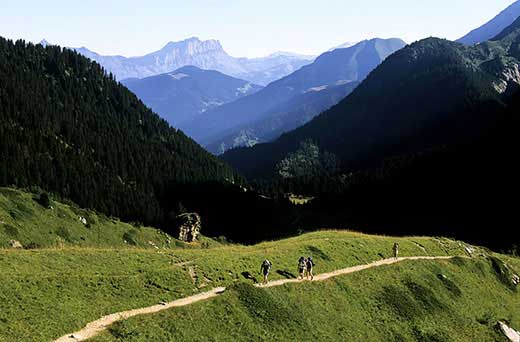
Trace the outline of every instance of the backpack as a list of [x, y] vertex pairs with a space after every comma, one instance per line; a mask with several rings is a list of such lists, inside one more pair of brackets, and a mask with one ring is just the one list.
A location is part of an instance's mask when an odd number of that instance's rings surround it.
[[314, 266], [314, 262], [313, 262], [312, 258], [308, 258], [306, 262], [307, 269], [308, 268], [312, 268]]

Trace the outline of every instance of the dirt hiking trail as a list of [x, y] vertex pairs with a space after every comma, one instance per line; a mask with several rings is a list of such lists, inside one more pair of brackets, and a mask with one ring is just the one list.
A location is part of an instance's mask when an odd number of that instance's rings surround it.
[[[85, 341], [97, 335], [105, 330], [114, 323], [139, 315], [150, 314], [176, 307], [184, 306], [215, 297], [223, 293], [227, 289], [224, 287], [218, 287], [206, 292], [183, 298], [167, 303], [154, 305], [149, 307], [142, 308], [120, 312], [108, 315], [89, 323], [82, 329], [76, 332], [67, 334], [55, 340], [54, 342], [72, 342]], [[319, 274], [315, 276], [313, 281], [323, 281], [331, 278], [385, 265], [389, 265], [408, 260], [445, 260], [454, 258], [456, 256], [416, 256], [414, 257], [402, 257], [385, 259], [370, 263], [337, 270], [327, 273]], [[303, 280], [293, 279], [283, 279], [270, 282], [267, 284], [257, 284], [254, 286], [265, 288], [279, 286], [290, 283], [299, 283]]]

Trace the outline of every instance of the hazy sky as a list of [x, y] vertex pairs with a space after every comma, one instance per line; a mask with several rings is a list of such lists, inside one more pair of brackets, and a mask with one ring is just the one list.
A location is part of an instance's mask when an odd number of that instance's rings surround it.
[[65, 46], [78, 47], [84, 46], [103, 54], [140, 55], [157, 50], [170, 41], [176, 41], [195, 36], [205, 39], [219, 39], [227, 52], [235, 56], [261, 56], [277, 51], [289, 51], [310, 54], [317, 54], [342, 43], [376, 37], [399, 37], [408, 42], [430, 36], [456, 39], [487, 21], [503, 9], [516, 1], [512, 0], [255, 0], [35, 0], [0, 0], [0, 35], [12, 39], [22, 38], [37, 42], [44, 38], [53, 43]]

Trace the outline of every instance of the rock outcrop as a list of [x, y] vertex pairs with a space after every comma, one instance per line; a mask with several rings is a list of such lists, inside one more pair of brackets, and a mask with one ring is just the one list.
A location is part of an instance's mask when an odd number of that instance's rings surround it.
[[200, 233], [201, 227], [201, 217], [196, 213], [183, 213], [185, 214], [178, 215], [175, 220], [176, 222], [178, 234], [178, 239], [184, 242], [194, 242], [197, 238]]
[[15, 240], [10, 240], [10, 245], [12, 248], [19, 249], [23, 248], [23, 246], [19, 241]]
[[520, 67], [517, 63], [509, 62], [504, 67], [504, 69], [500, 75], [498, 80], [493, 83], [495, 90], [501, 94], [505, 93], [511, 87], [516, 90], [520, 84]]
[[517, 331], [511, 328], [503, 322], [499, 321], [501, 322], [498, 322], [498, 325], [500, 329], [503, 333], [508, 339], [509, 341], [514, 342], [520, 342], [520, 333]]
[[513, 274], [512, 279], [512, 283], [516, 286], [518, 286], [520, 283], [520, 276], [516, 274]]

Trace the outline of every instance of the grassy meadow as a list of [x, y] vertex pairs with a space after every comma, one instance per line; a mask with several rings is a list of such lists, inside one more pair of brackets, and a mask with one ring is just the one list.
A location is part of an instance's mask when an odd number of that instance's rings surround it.
[[[520, 298], [517, 292], [499, 278], [490, 262], [483, 259], [459, 259], [447, 261], [407, 261], [400, 264], [372, 269], [322, 282], [295, 284], [266, 289], [259, 289], [243, 283], [234, 285], [221, 296], [212, 300], [147, 316], [139, 316], [114, 324], [109, 330], [89, 341], [95, 342], [196, 341], [397, 341], [426, 341], [430, 342], [467, 341], [508, 341], [496, 327], [497, 320], [507, 320], [513, 327], [520, 328]], [[516, 267], [520, 266], [519, 261], [515, 260]]]
[[51, 208], [47, 208], [38, 203], [39, 195], [11, 188], [0, 188], [0, 248], [9, 247], [11, 240], [19, 241], [24, 248], [46, 248], [71, 246], [84, 247], [138, 247], [142, 248], [169, 247], [175, 247], [176, 240], [156, 229], [121, 222], [117, 219], [107, 217], [90, 210], [82, 209], [73, 204], [67, 204], [56, 201], [51, 201]]

